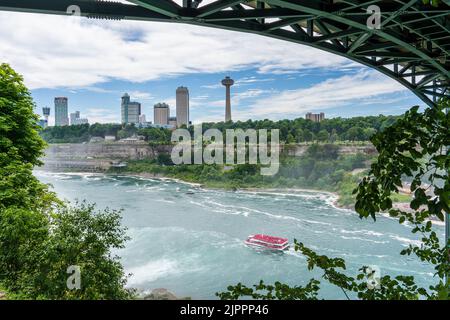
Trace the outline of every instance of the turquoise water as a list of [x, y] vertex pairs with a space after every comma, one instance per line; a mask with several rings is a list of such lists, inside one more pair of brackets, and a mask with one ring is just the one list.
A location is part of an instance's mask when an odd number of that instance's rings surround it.
[[[245, 246], [242, 241], [250, 234], [262, 233], [296, 239], [322, 254], [345, 258], [348, 264], [348, 274], [352, 274], [363, 265], [379, 266], [381, 274], [413, 274], [421, 285], [433, 284], [433, 269], [413, 257], [400, 256], [399, 252], [411, 243], [418, 243], [409, 225], [399, 225], [396, 220], [386, 217], [379, 217], [376, 222], [369, 220], [360, 220], [355, 212], [333, 207], [333, 195], [317, 192], [238, 192], [201, 189], [189, 184], [166, 180], [95, 174], [53, 173], [39, 171], [35, 174], [43, 182], [52, 184], [59, 197], [70, 200], [83, 199], [97, 204], [99, 208], [123, 209], [123, 224], [127, 226], [131, 239], [125, 249], [118, 251], [127, 272], [133, 273], [129, 280], [129, 285], [146, 292], [159, 287], [167, 288], [178, 296], [189, 296], [195, 299], [214, 299], [216, 292], [225, 290], [228, 285], [240, 282], [249, 285], [257, 283], [262, 279], [268, 282], [280, 281], [292, 284], [305, 284], [312, 276], [320, 277], [320, 273], [307, 271], [306, 258], [292, 249], [283, 254], [273, 254], [260, 252]], [[339, 288], [324, 284], [321, 297], [340, 299], [346, 298]], [[434, 226], [441, 235], [444, 231], [443, 226]]]

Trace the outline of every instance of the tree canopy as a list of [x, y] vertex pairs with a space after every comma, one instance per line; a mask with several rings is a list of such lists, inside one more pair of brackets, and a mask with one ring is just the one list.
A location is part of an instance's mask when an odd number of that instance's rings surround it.
[[[267, 120], [254, 120], [230, 122], [207, 123], [203, 123], [203, 131], [212, 128], [217, 128], [223, 132], [227, 129], [280, 129], [280, 140], [285, 143], [297, 143], [317, 141], [322, 142], [351, 141], [368, 141], [375, 133], [380, 132], [395, 122], [398, 116], [388, 116], [380, 115], [378, 116], [355, 117], [349, 118], [336, 118], [326, 119], [320, 122], [315, 122], [301, 118], [290, 120], [283, 120], [277, 121]], [[104, 137], [107, 135], [112, 135], [119, 139], [126, 138], [136, 134], [144, 136], [147, 141], [155, 143], [166, 143], [170, 142], [171, 134], [170, 130], [163, 128], [139, 128], [133, 125], [109, 124], [102, 124], [96, 123], [91, 125], [87, 124], [79, 125], [51, 127], [47, 127], [40, 133], [44, 140], [50, 143], [74, 143], [87, 142], [93, 137]], [[193, 127], [188, 128], [193, 135]]]
[[[8, 291], [10, 296], [28, 299], [119, 299], [131, 297], [133, 293], [124, 288], [126, 280], [122, 267], [117, 257], [110, 252], [114, 248], [121, 248], [126, 240], [125, 230], [120, 224], [120, 213], [115, 211], [95, 212], [94, 207], [84, 203], [73, 207], [60, 201], [55, 194], [49, 191], [47, 186], [38, 181], [32, 174], [33, 167], [40, 164], [39, 158], [43, 153], [45, 143], [38, 134], [37, 117], [33, 112], [33, 102], [29, 92], [24, 85], [22, 77], [6, 64], [1, 64], [0, 69], [0, 286]], [[68, 268], [75, 265], [80, 267], [82, 286], [78, 291], [67, 288]]]
[[0, 153], [19, 160], [24, 163], [28, 163], [32, 165], [36, 165], [40, 163], [38, 159], [42, 154], [44, 142], [38, 135], [37, 116], [33, 113], [33, 104], [32, 99], [20, 76], [7, 64], [0, 64], [0, 108], [1, 112], [0, 123]]

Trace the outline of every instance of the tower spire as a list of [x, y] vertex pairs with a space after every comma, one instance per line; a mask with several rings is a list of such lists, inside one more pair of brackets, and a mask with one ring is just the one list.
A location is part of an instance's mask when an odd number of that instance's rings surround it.
[[234, 86], [234, 80], [227, 76], [226, 78], [222, 80], [222, 86], [223, 84], [226, 88], [226, 96], [225, 115], [225, 122], [231, 121], [231, 99], [230, 88], [233, 84]]

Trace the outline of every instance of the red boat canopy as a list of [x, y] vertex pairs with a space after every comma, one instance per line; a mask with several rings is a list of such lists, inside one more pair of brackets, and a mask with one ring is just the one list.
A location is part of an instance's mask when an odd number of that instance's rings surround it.
[[253, 236], [254, 239], [270, 243], [276, 244], [280, 244], [284, 243], [288, 241], [288, 239], [284, 238], [277, 237], [266, 235], [261, 234], [257, 234]]

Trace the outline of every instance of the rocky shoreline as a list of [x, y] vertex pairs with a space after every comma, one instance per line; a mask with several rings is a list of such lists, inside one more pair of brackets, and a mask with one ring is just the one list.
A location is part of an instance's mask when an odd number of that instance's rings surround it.
[[[331, 202], [332, 206], [336, 208], [346, 210], [350, 210], [354, 211], [354, 205], [343, 205], [339, 204], [339, 194], [336, 192], [321, 190], [317, 189], [295, 188], [240, 188], [233, 191], [264, 192], [268, 193], [272, 192], [293, 193], [303, 192], [318, 193], [327, 194], [334, 199]], [[145, 172], [137, 173], [127, 172], [122, 173], [114, 175], [119, 175], [139, 178], [146, 179], [154, 179], [169, 180], [190, 185], [197, 188], [206, 188], [203, 184], [199, 183], [185, 181], [180, 179], [169, 177], [160, 174]], [[401, 210], [409, 212], [413, 212], [413, 210], [409, 208], [409, 203], [405, 202], [401, 202], [399, 203], [394, 203], [393, 208], [401, 209]], [[443, 222], [434, 217], [429, 220], [434, 224], [439, 225], [443, 225]], [[103, 171], [99, 171], [97, 172], [88, 172], [91, 173], [106, 174], [106, 175], [110, 174]], [[388, 212], [383, 214], [388, 215]]]
[[[331, 205], [336, 208], [345, 210], [349, 210], [354, 211], [354, 205], [343, 205], [339, 204], [339, 193], [330, 191], [316, 189], [298, 188], [241, 188], [233, 191], [240, 191], [270, 193], [277, 192], [289, 194], [290, 193], [294, 194], [300, 192], [319, 193], [326, 194], [332, 197]], [[125, 176], [137, 177], [145, 179], [155, 179], [170, 180], [191, 185], [191, 186], [199, 188], [206, 188], [203, 184], [185, 181], [180, 179], [168, 177], [160, 174], [149, 173], [124, 173]], [[400, 202], [398, 203], [394, 203], [392, 207], [405, 211], [410, 212], [414, 212], [409, 208], [409, 203], [405, 202]], [[438, 225], [442, 225], [443, 222], [434, 217], [429, 219], [432, 223]], [[387, 215], [389, 213], [383, 213]]]

